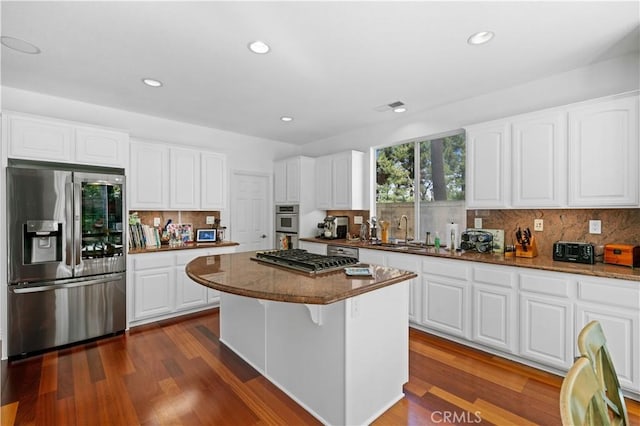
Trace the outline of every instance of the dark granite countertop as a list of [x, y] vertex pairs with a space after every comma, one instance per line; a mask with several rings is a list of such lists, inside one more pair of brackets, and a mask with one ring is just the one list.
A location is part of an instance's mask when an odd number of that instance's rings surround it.
[[347, 276], [344, 271], [338, 271], [319, 274], [315, 276], [252, 260], [257, 252], [238, 253], [197, 257], [186, 265], [187, 275], [195, 281], [205, 286], [224, 292], [253, 298], [285, 302], [315, 304], [329, 304], [417, 277], [416, 273], [380, 266], [372, 265], [374, 275], [353, 277]]
[[136, 249], [128, 251], [128, 254], [133, 254], [152, 253], [173, 251], [194, 249], [226, 247], [239, 245], [239, 243], [230, 241], [222, 241], [224, 242], [204, 243], [188, 243], [181, 246], [176, 246], [162, 245], [161, 247], [157, 248]]
[[640, 281], [640, 268], [635, 268], [598, 262], [593, 265], [554, 261], [550, 255], [539, 255], [534, 258], [508, 257], [498, 254], [458, 251], [453, 252], [442, 248], [437, 250], [433, 247], [377, 245], [369, 242], [341, 240], [330, 240], [318, 238], [301, 238], [299, 241], [303, 241], [366, 249], [381, 250], [398, 253], [403, 253], [485, 263], [561, 272], [635, 281]]

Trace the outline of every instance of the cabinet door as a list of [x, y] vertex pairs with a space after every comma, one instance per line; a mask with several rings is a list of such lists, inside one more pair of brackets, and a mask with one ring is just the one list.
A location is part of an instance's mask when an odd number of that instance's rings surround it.
[[404, 254], [399, 254], [389, 253], [387, 256], [387, 266], [394, 268], [413, 272], [418, 274], [418, 277], [410, 280], [408, 284], [409, 288], [409, 320], [413, 322], [420, 322], [420, 307], [421, 303], [420, 288], [420, 273], [421, 259], [415, 256]]
[[332, 160], [331, 156], [325, 156], [323, 157], [319, 157], [316, 161], [316, 207], [319, 209], [332, 209]]
[[165, 209], [168, 207], [169, 177], [168, 149], [166, 146], [137, 142], [131, 143], [131, 162], [129, 171], [130, 179], [129, 191], [130, 197], [130, 209]]
[[509, 163], [510, 159], [509, 152], [509, 127], [507, 122], [471, 127], [467, 130], [467, 162], [466, 185], [467, 207], [472, 208], [502, 208], [508, 205], [507, 195], [509, 188]]
[[181, 310], [200, 307], [207, 305], [208, 301], [208, 296], [207, 287], [197, 283], [189, 278], [185, 271], [184, 266], [178, 266], [176, 269], [176, 310]]
[[276, 203], [287, 203], [287, 165], [286, 160], [274, 162], [274, 198]]
[[621, 386], [637, 393], [640, 388], [640, 335], [638, 331], [640, 326], [640, 314], [636, 311], [590, 304], [578, 303], [576, 307], [577, 313], [576, 334], [591, 320], [597, 320], [601, 324], [607, 340], [607, 346], [614, 364]]
[[5, 122], [8, 132], [9, 142], [8, 157], [50, 161], [71, 162], [73, 155], [73, 130], [70, 125], [29, 117], [8, 115]]
[[521, 293], [520, 300], [520, 355], [531, 360], [560, 369], [567, 370], [572, 366], [573, 360], [574, 337], [572, 320], [573, 316], [572, 302], [565, 300], [525, 293]]
[[170, 207], [176, 209], [200, 209], [200, 152], [191, 150], [171, 148], [171, 155], [170, 194]]
[[469, 324], [469, 319], [470, 308], [469, 301], [470, 291], [468, 282], [449, 279], [436, 276], [422, 275], [422, 324], [429, 327], [451, 335], [467, 339], [470, 339]]
[[173, 311], [173, 304], [174, 272], [175, 267], [169, 268], [162, 268], [138, 271], [134, 272], [134, 319], [141, 319], [169, 313]]
[[343, 154], [334, 155], [332, 169], [332, 179], [333, 209], [352, 209], [352, 201], [352, 163], [351, 156], [347, 153]]
[[569, 205], [594, 207], [611, 206], [638, 206], [638, 96], [633, 96], [598, 103], [570, 110], [569, 115]]
[[204, 152], [201, 155], [201, 174], [202, 178], [201, 203], [201, 208], [205, 210], [221, 210], [226, 207], [227, 185], [226, 156], [221, 154]]
[[300, 185], [301, 179], [300, 160], [301, 159], [297, 158], [286, 160], [286, 202], [297, 203], [300, 201]]
[[512, 172], [512, 206], [517, 207], [557, 207], [566, 204], [566, 114], [559, 112], [554, 112], [541, 115], [529, 116], [517, 119], [512, 124], [512, 147], [513, 151]]
[[515, 294], [512, 290], [497, 287], [480, 285], [474, 283], [473, 292], [473, 340], [479, 343], [512, 353], [516, 352], [517, 348], [515, 344], [515, 328], [516, 320], [514, 312]]
[[76, 153], [75, 158], [78, 163], [108, 166], [119, 167], [123, 168], [127, 166], [128, 141], [129, 137], [126, 133], [90, 128], [84, 128], [80, 127], [75, 129]]

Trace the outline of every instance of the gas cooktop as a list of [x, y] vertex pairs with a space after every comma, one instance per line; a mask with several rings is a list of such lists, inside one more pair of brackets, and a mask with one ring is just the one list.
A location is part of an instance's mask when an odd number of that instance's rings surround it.
[[358, 263], [358, 259], [350, 257], [338, 256], [329, 256], [310, 253], [302, 249], [291, 249], [287, 250], [277, 250], [257, 252], [254, 260], [312, 274], [325, 273], [343, 269], [348, 266], [353, 265]]

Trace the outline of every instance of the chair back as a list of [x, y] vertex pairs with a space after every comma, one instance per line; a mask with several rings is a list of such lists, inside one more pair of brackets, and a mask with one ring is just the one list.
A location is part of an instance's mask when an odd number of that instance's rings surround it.
[[602, 397], [601, 389], [589, 360], [584, 357], [580, 357], [573, 365], [567, 374], [562, 384], [560, 396], [560, 410], [563, 426], [570, 426], [595, 425], [609, 426], [611, 424], [608, 417], [605, 403]]
[[606, 337], [599, 321], [591, 321], [582, 329], [578, 337], [578, 347], [580, 354], [589, 360], [599, 382], [603, 393], [603, 397], [610, 412], [613, 424], [629, 426], [629, 421], [626, 406], [614, 365], [606, 344]]

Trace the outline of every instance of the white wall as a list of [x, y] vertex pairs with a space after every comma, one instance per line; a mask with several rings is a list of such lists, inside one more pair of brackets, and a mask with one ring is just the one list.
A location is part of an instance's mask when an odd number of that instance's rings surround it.
[[[414, 112], [380, 124], [311, 143], [303, 146], [300, 154], [312, 157], [352, 149], [365, 152], [366, 158], [365, 183], [369, 184], [368, 174], [374, 165], [369, 155], [371, 148], [460, 129], [472, 124], [596, 98], [640, 89], [640, 55], [637, 53], [596, 63], [586, 67], [577, 69], [502, 90], [462, 100], [427, 110]], [[367, 188], [368, 199], [373, 198], [371, 188]], [[380, 114], [394, 114], [390, 111]]]
[[2, 109], [28, 113], [44, 116], [121, 129], [129, 132], [131, 138], [151, 140], [202, 147], [227, 154], [229, 170], [238, 169], [248, 171], [256, 171], [272, 173], [274, 159], [296, 155], [298, 148], [289, 144], [186, 123], [72, 100], [8, 87], [2, 87]]

